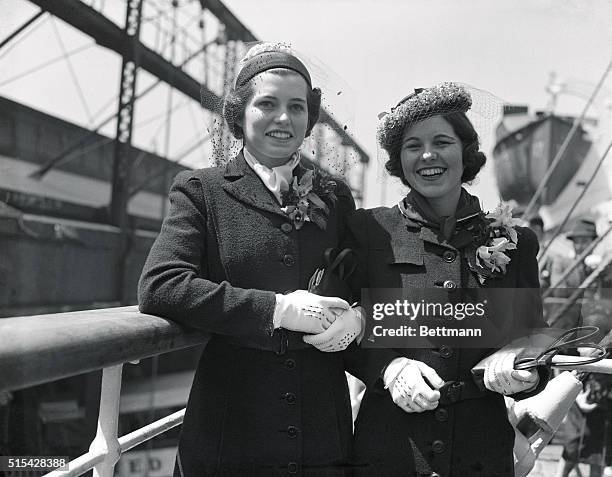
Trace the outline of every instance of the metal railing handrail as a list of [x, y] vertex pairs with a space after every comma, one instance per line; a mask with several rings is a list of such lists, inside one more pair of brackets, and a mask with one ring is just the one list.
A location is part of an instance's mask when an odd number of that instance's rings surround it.
[[0, 319], [0, 390], [16, 390], [103, 368], [101, 396], [97, 432], [87, 453], [71, 461], [67, 470], [54, 470], [45, 477], [76, 477], [92, 469], [94, 477], [113, 477], [114, 467], [122, 453], [182, 423], [185, 410], [178, 411], [121, 437], [118, 436], [118, 425], [122, 370], [123, 364], [168, 352], [206, 343], [207, 334], [187, 329], [163, 318], [139, 313], [136, 306], [122, 307]]
[[207, 334], [185, 328], [171, 321], [155, 316], [140, 313], [136, 306], [122, 307], [22, 317], [0, 318], [0, 390], [16, 390], [80, 374], [150, 357], [156, 355], [206, 343]]

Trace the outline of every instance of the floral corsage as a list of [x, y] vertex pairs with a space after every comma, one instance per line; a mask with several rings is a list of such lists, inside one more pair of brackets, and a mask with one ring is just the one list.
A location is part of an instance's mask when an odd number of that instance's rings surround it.
[[479, 231], [480, 239], [474, 242], [482, 244], [475, 249], [475, 254], [468, 254], [468, 262], [471, 270], [476, 273], [481, 284], [484, 284], [487, 278], [497, 278], [506, 273], [506, 268], [512, 259], [505, 252], [517, 248], [518, 237], [515, 227], [520, 224], [521, 220], [512, 217], [512, 207], [500, 204], [494, 211], [484, 216], [484, 227]]
[[282, 209], [289, 217], [293, 222], [296, 229], [298, 230], [303, 226], [305, 222], [314, 222], [322, 231], [326, 229], [330, 208], [334, 204], [337, 199], [335, 192], [336, 183], [331, 177], [319, 170], [307, 170], [300, 179], [294, 177], [289, 190], [282, 193]]

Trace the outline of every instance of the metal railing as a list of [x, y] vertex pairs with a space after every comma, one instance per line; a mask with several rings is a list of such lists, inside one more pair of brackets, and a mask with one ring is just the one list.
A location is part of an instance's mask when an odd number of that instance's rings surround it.
[[182, 423], [185, 410], [178, 411], [121, 437], [118, 436], [119, 405], [123, 364], [169, 352], [206, 343], [208, 337], [203, 333], [186, 329], [168, 320], [154, 316], [141, 314], [135, 306], [0, 319], [0, 391], [16, 390], [61, 379], [96, 370], [103, 369], [99, 415], [96, 435], [87, 453], [70, 462], [68, 470], [50, 472], [47, 476], [59, 477], [77, 476], [93, 469], [94, 477], [113, 477], [114, 467], [122, 453]]

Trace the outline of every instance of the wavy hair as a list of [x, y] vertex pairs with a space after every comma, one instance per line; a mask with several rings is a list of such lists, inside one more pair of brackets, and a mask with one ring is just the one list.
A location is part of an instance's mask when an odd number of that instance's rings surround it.
[[[462, 112], [454, 112], [440, 115], [449, 123], [460, 140], [462, 145], [462, 158], [464, 169], [461, 178], [462, 183], [467, 183], [475, 179], [477, 175], [486, 162], [486, 155], [478, 149], [480, 145], [478, 134], [466, 114]], [[385, 163], [385, 167], [390, 175], [400, 178], [405, 185], [410, 186], [404, 176], [401, 161], [401, 148], [403, 136], [403, 131], [402, 134], [397, 134], [393, 143], [388, 145], [387, 151], [389, 155], [389, 160]]]

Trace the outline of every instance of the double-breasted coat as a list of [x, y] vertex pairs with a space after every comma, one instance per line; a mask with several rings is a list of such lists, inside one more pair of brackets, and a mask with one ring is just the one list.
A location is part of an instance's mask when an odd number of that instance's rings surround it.
[[[352, 426], [349, 398], [341, 353], [324, 353], [302, 342], [302, 334], [273, 328], [275, 294], [307, 288], [310, 275], [322, 264], [324, 249], [338, 245], [344, 234], [347, 214], [355, 208], [348, 186], [338, 180], [335, 192], [337, 200], [331, 209], [325, 231], [309, 221], [298, 231], [271, 194], [248, 165], [241, 153], [225, 166], [181, 173], [176, 177], [170, 192], [170, 210], [145, 264], [139, 286], [140, 309], [210, 333], [212, 337], [203, 352], [195, 375], [181, 432], [175, 474], [184, 477], [213, 475], [343, 475], [351, 444]], [[305, 170], [300, 164], [295, 172], [299, 177]]]
[[[478, 389], [471, 376], [470, 369], [484, 357], [491, 353], [491, 349], [460, 349], [447, 346], [431, 349], [366, 349], [363, 342], [355, 374], [360, 375], [359, 367], [380, 373], [393, 357], [404, 356], [421, 361], [432, 367], [449, 386], [444, 386], [439, 406], [434, 410], [421, 413], [407, 413], [393, 403], [389, 392], [383, 388], [381, 379], [366, 390], [355, 425], [354, 456], [356, 475], [472, 477], [513, 477], [513, 453], [514, 432], [508, 421], [503, 395]], [[357, 210], [350, 222], [348, 244], [358, 252], [362, 274], [360, 287], [418, 289], [443, 287], [450, 291], [480, 286], [476, 276], [468, 268], [464, 250], [456, 248], [438, 237], [435, 231], [403, 217], [399, 207]], [[538, 245], [535, 235], [530, 229], [518, 227], [518, 249], [510, 252], [511, 261], [503, 277], [486, 279], [486, 287], [522, 288], [539, 288], [536, 256]], [[545, 326], [541, 318], [541, 305], [538, 297], [533, 305], [528, 306], [532, 322], [526, 326]]]

